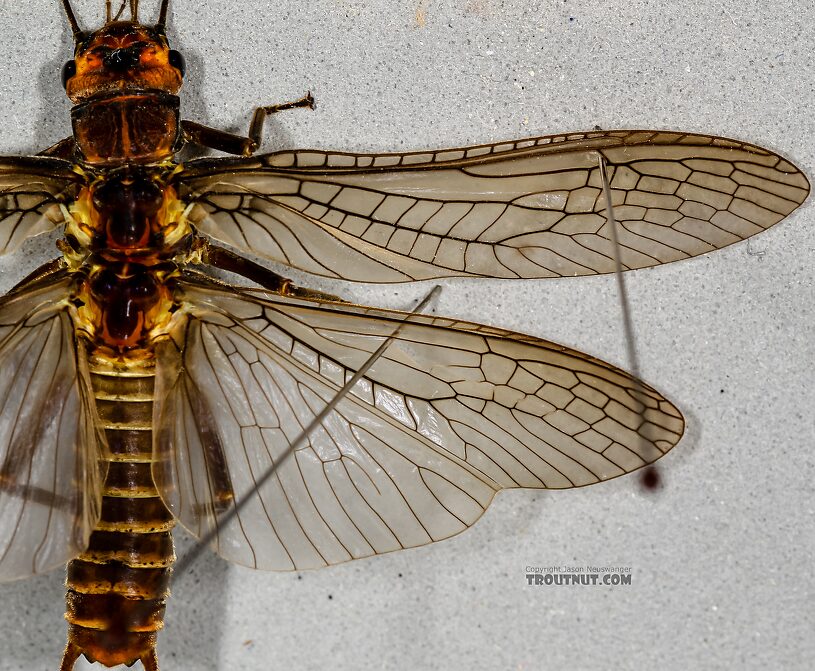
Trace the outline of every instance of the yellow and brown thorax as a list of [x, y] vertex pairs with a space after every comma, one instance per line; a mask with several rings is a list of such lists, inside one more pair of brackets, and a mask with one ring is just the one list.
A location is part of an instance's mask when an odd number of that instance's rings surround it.
[[70, 207], [63, 250], [68, 265], [80, 278], [76, 296], [78, 328], [97, 350], [115, 357], [134, 350], [147, 349], [159, 334], [166, 332], [174, 311], [173, 279], [189, 256], [193, 236], [185, 215], [184, 206], [169, 183], [174, 167], [169, 164], [162, 166], [127, 165], [114, 171], [107, 171], [90, 181]]

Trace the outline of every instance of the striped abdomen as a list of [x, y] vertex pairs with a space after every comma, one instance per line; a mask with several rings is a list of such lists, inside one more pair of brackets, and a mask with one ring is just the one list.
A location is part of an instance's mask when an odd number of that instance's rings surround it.
[[152, 368], [146, 367], [123, 372], [91, 366], [91, 376], [100, 419], [105, 429], [110, 453], [104, 457], [109, 463], [103, 494], [101, 518], [92, 534], [88, 550], [69, 563], [67, 571], [67, 619], [69, 623], [68, 650], [109, 666], [142, 660], [146, 669], [157, 668], [154, 649], [158, 630], [163, 627], [163, 616], [174, 555], [171, 533], [173, 518], [160, 498], [152, 480], [152, 416], [154, 377]]

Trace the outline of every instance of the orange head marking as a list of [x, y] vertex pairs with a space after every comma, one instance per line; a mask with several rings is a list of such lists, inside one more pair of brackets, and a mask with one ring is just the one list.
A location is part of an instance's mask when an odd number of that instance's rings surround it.
[[156, 26], [146, 26], [134, 21], [115, 21], [107, 24], [93, 33], [75, 33], [76, 45], [74, 59], [66, 63], [63, 69], [63, 84], [70, 99], [75, 103], [81, 103], [95, 97], [113, 93], [124, 94], [148, 90], [176, 94], [181, 86], [184, 73], [184, 60], [180, 53], [170, 48], [161, 23]]

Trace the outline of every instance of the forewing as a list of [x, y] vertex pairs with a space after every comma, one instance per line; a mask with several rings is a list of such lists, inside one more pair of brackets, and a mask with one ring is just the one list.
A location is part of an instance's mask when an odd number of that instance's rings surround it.
[[59, 204], [67, 201], [76, 193], [81, 182], [80, 176], [74, 172], [69, 162], [60, 159], [44, 157], [2, 157], [0, 161], [0, 254], [6, 254], [18, 248], [26, 239], [52, 230], [65, 221]]
[[684, 429], [681, 414], [655, 390], [643, 385], [644, 421], [635, 379], [616, 368], [575, 351], [536, 338], [436, 317], [412, 316], [389, 311], [239, 294], [188, 284], [182, 288], [182, 302], [190, 317], [181, 331], [159, 348], [155, 418], [158, 461], [154, 477], [166, 502], [183, 524], [201, 538], [218, 524], [218, 513], [253, 493], [259, 479], [386, 338], [398, 331], [385, 353], [307, 439], [229, 524], [219, 528], [215, 549], [226, 558], [248, 566], [280, 570], [312, 568], [446, 539], [475, 523], [499, 489], [521, 487], [558, 489], [588, 485], [627, 473], [657, 459], [677, 443]]
[[740, 241], [778, 222], [804, 201], [810, 188], [802, 172], [781, 157], [760, 147], [712, 136], [646, 131], [600, 131], [435, 152], [380, 155], [360, 155], [311, 151], [283, 152], [245, 159], [205, 159], [191, 162], [178, 178], [181, 197], [196, 204], [189, 216], [201, 232], [238, 248], [319, 275], [368, 282], [395, 282], [451, 276], [542, 278], [614, 272], [614, 257], [598, 166], [600, 155], [608, 164], [616, 219], [622, 228], [620, 238], [623, 265], [627, 268], [642, 268], [702, 254]]
[[76, 342], [66, 302], [71, 281], [63, 278], [11, 294], [0, 301], [0, 496], [0, 580], [11, 580], [45, 572], [63, 564], [85, 549], [92, 529], [98, 519], [102, 483], [99, 456], [103, 441], [98, 432], [94, 402], [90, 387], [84, 348]]

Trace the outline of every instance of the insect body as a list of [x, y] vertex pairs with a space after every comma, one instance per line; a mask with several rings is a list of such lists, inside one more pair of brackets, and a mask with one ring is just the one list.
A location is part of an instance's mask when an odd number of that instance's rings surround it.
[[[109, 666], [140, 661], [148, 671], [158, 670], [154, 641], [162, 621], [173, 555], [171, 530], [176, 520], [201, 539], [215, 533], [213, 548], [227, 559], [260, 569], [294, 570], [324, 566], [448, 538], [474, 524], [501, 488], [565, 488], [592, 484], [642, 468], [677, 444], [685, 427], [680, 412], [656, 391], [609, 364], [538, 338], [453, 320], [353, 306], [302, 288], [216, 244], [220, 241], [313, 273], [359, 281], [394, 282], [450, 276], [534, 278], [612, 272], [614, 265], [598, 166], [600, 156], [608, 164], [625, 268], [639, 268], [697, 255], [746, 238], [780, 220], [806, 199], [809, 184], [793, 165], [759, 147], [708, 136], [640, 131], [593, 132], [460, 149], [374, 156], [316, 151], [281, 152], [255, 157], [265, 116], [285, 108], [312, 106], [310, 95], [295, 103], [259, 109], [245, 138], [180, 120], [177, 98], [185, 66], [164, 35], [167, 0], [155, 27], [133, 21], [109, 21], [97, 32], [85, 34], [65, 2], [77, 49], [62, 76], [72, 101], [74, 134], [37, 157], [0, 159], [0, 251], [10, 252], [29, 237], [62, 225], [61, 257], [25, 280], [0, 302], [0, 370], [15, 372], [0, 379], [0, 579], [22, 578], [67, 563], [69, 640], [61, 669], [69, 671], [80, 654]], [[186, 143], [201, 144], [241, 156], [177, 163], [175, 153]], [[206, 274], [207, 265], [241, 273], [263, 289], [229, 287]], [[368, 361], [374, 362], [346, 396], [339, 392]], [[301, 444], [302, 433], [327, 406], [331, 409]]]
[[178, 97], [183, 71], [182, 61], [169, 50], [160, 27], [151, 29], [129, 23], [113, 23], [78, 43], [77, 54], [65, 72], [65, 88], [75, 105], [72, 112], [76, 154], [91, 175], [75, 199], [66, 226], [65, 259], [71, 274], [75, 326], [87, 349], [90, 388], [94, 396], [100, 436], [101, 507], [85, 550], [67, 566], [69, 641], [61, 668], [70, 670], [80, 653], [109, 667], [141, 660], [147, 671], [158, 668], [155, 654], [156, 632], [161, 628], [173, 555], [171, 531], [174, 522], [153, 481], [152, 417], [155, 369], [153, 342], [167, 332], [175, 308], [172, 282], [181, 267], [175, 260], [189, 253], [192, 231], [183, 218], [183, 208], [166, 179], [173, 167], [162, 167], [179, 143]]
[[157, 668], [154, 651], [156, 631], [161, 627], [170, 568], [174, 558], [171, 533], [174, 521], [152, 480], [152, 417], [155, 368], [151, 342], [169, 327], [175, 303], [171, 282], [180, 267], [172, 260], [189, 246], [190, 231], [175, 219], [173, 190], [162, 182], [160, 173], [130, 167], [101, 175], [77, 200], [90, 204], [83, 213], [76, 209], [68, 233], [69, 246], [84, 238], [84, 243], [69, 249], [66, 258], [83, 257], [74, 270], [75, 327], [87, 343], [90, 387], [94, 395], [99, 424], [104, 430], [101, 471], [103, 480], [100, 516], [89, 539], [88, 548], [68, 565], [68, 601], [69, 643], [63, 667], [69, 669], [80, 652], [111, 667], [141, 659], [147, 669]]

